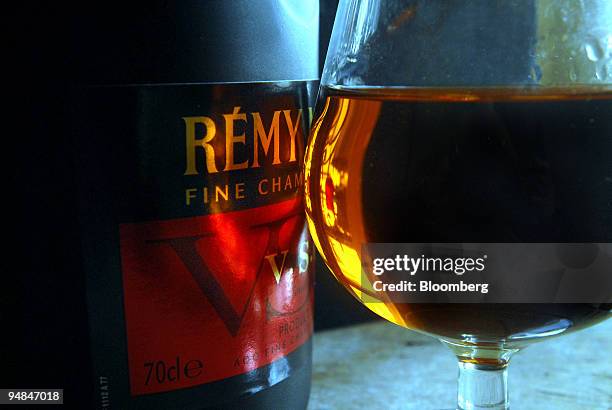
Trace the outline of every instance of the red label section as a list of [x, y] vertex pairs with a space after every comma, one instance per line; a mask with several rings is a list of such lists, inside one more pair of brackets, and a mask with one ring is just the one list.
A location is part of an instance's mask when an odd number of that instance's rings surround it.
[[307, 341], [312, 333], [312, 300], [311, 249], [305, 227], [302, 202], [295, 199], [276, 204], [243, 211], [182, 219], [120, 225], [120, 235], [131, 394], [140, 395], [186, 388], [244, 373], [270, 363], [286, 355]]

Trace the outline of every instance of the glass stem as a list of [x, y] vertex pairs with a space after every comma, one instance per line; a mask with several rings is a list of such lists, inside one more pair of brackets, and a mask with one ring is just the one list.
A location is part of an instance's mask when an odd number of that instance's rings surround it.
[[459, 361], [458, 394], [458, 410], [505, 410], [509, 409], [507, 385], [507, 365], [477, 364]]

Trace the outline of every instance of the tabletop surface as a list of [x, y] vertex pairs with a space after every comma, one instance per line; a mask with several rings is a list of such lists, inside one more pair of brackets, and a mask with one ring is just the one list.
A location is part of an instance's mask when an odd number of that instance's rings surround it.
[[[435, 339], [388, 323], [379, 321], [370, 323], [316, 333], [314, 338], [313, 381], [309, 410], [393, 409], [444, 410], [455, 409], [457, 368], [455, 359], [448, 349]], [[509, 367], [509, 391], [512, 410], [612, 410], [612, 319], [590, 328], [534, 344], [514, 356]]]

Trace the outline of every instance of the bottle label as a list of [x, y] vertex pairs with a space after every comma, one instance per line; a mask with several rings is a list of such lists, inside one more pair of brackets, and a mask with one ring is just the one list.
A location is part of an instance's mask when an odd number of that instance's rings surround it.
[[222, 398], [229, 385], [236, 394], [257, 391], [282, 381], [309, 358], [298, 351], [311, 337], [313, 305], [312, 246], [305, 227], [302, 196], [303, 175], [302, 162], [306, 137], [311, 118], [315, 81], [294, 82], [110, 87], [95, 87], [82, 90], [75, 111], [81, 221], [84, 230], [83, 251], [87, 282], [94, 371], [101, 382], [97, 389], [99, 407], [129, 406], [132, 400], [154, 409], [160, 396], [152, 393], [173, 392], [173, 405], [189, 407], [192, 399], [185, 388], [201, 386], [203, 394]]
[[283, 357], [305, 342], [311, 334], [312, 324], [310, 254], [301, 201], [294, 199], [263, 207], [214, 215], [166, 221], [125, 224], [120, 227], [122, 265], [131, 391], [134, 395], [153, 393], [192, 386], [248, 372]]

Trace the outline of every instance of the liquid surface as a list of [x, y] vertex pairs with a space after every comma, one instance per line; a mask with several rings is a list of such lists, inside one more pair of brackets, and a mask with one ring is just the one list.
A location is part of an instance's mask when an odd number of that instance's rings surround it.
[[[382, 88], [334, 89], [322, 89], [318, 111], [306, 157], [306, 207], [311, 230], [316, 244], [335, 277], [358, 299], [370, 286], [361, 282], [361, 244], [373, 242], [612, 242], [612, 88], [556, 89], [436, 89]], [[380, 302], [365, 303], [368, 308], [396, 324], [453, 340], [478, 343], [505, 341], [520, 343], [539, 337], [553, 335], [592, 324], [609, 316], [611, 306], [591, 304], [486, 304], [394, 304], [379, 293]]]

